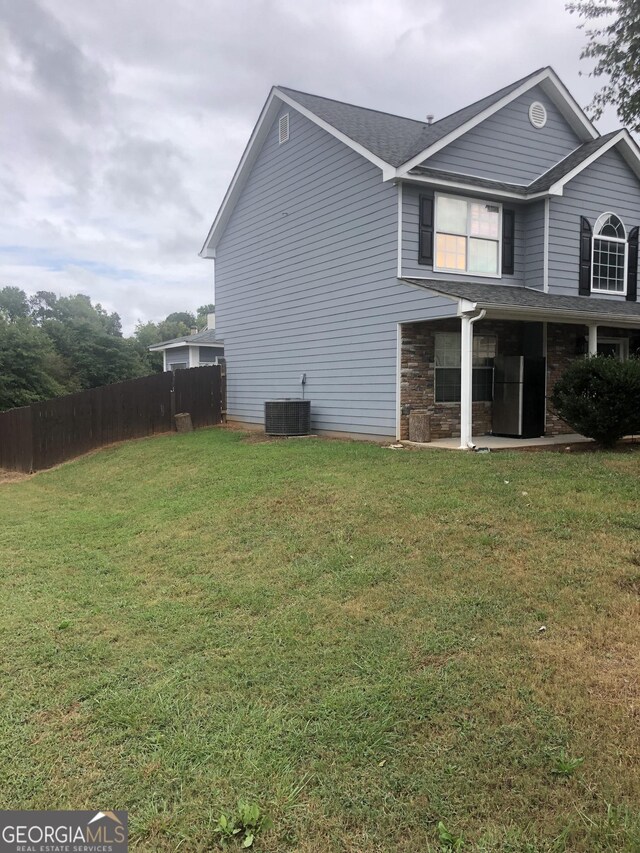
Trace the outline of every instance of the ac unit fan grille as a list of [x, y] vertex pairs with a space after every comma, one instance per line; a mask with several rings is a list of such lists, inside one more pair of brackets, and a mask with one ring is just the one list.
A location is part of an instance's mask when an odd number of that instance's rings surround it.
[[281, 400], [265, 401], [265, 432], [270, 435], [293, 436], [311, 434], [311, 425], [310, 400], [290, 399], [292, 400]]

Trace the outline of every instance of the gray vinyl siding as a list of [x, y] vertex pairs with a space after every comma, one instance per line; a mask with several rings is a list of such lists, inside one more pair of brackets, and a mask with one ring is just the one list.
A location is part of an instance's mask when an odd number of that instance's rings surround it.
[[524, 280], [525, 286], [542, 290], [544, 286], [544, 238], [545, 200], [529, 203], [523, 210], [523, 224], [525, 237]]
[[[419, 196], [424, 195], [433, 197], [434, 192], [424, 185], [404, 184], [402, 191], [402, 217], [403, 221], [402, 238], [402, 272], [404, 276], [446, 281], [454, 280], [474, 282], [486, 284], [493, 281], [498, 284], [510, 284], [523, 285], [525, 281], [525, 229], [524, 225], [525, 207], [517, 203], [505, 202], [503, 207], [515, 210], [514, 259], [514, 275], [504, 275], [500, 278], [483, 277], [447, 272], [434, 272], [432, 266], [418, 264], [419, 233]], [[450, 194], [459, 196], [471, 194], [456, 192]], [[481, 194], [473, 197], [483, 198]]]
[[216, 251], [216, 329], [224, 340], [227, 365], [227, 408], [230, 419], [262, 424], [264, 399], [301, 396], [300, 375], [307, 373], [306, 397], [312, 400], [312, 429], [394, 437], [396, 426], [396, 370], [397, 322], [455, 316], [454, 302], [397, 281], [397, 188], [383, 181], [378, 168], [289, 107], [290, 139], [279, 146], [276, 118]]
[[[518, 184], [529, 184], [580, 145], [580, 140], [555, 106], [538, 86], [531, 90], [425, 161], [429, 167]], [[546, 107], [548, 119], [544, 128], [536, 129], [531, 125], [528, 115], [530, 104], [538, 100]]]
[[[550, 202], [549, 292], [568, 295], [578, 295], [579, 240], [580, 216], [586, 216], [593, 227], [598, 217], [603, 213], [609, 211], [616, 213], [622, 220], [628, 233], [631, 228], [640, 224], [640, 185], [637, 178], [617, 151], [609, 150], [565, 186], [563, 197], [553, 197]], [[624, 295], [611, 294], [593, 294], [592, 298], [624, 299]]]
[[166, 350], [166, 363], [167, 369], [170, 369], [172, 365], [179, 363], [185, 363], [188, 368], [189, 362], [189, 349], [186, 345], [185, 347], [178, 347]]
[[217, 357], [222, 357], [224, 353], [222, 347], [213, 347], [201, 346], [199, 349], [199, 363], [208, 362], [214, 362]]

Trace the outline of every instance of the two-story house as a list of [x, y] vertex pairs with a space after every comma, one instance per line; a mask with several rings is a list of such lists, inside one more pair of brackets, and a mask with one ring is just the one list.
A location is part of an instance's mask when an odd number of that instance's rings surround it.
[[469, 447], [473, 436], [504, 431], [523, 406], [529, 434], [558, 434], [569, 430], [547, 406], [546, 397], [568, 362], [587, 353], [605, 352], [623, 359], [640, 348], [640, 306], [637, 301], [640, 152], [627, 130], [600, 135], [551, 68], [544, 68], [437, 122], [413, 120], [280, 87], [273, 87], [200, 254], [215, 259], [216, 310], [228, 365], [228, 418], [248, 424], [262, 424], [264, 399], [306, 396], [312, 400], [313, 430], [370, 437], [407, 438], [412, 411], [426, 415], [432, 439], [460, 435], [460, 447]]

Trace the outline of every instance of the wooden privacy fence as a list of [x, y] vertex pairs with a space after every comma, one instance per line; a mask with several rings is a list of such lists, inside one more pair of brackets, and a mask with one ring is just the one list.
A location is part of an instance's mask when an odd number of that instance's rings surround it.
[[209, 366], [158, 374], [88, 390], [0, 413], [0, 468], [28, 472], [44, 469], [107, 444], [173, 430], [173, 415], [189, 411], [195, 428], [221, 423], [223, 407], [223, 380], [221, 366]]

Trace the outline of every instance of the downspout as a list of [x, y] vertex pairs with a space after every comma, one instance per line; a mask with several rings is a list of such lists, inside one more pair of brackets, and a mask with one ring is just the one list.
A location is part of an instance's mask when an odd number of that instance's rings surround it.
[[483, 309], [475, 316], [466, 313], [461, 315], [461, 402], [460, 409], [461, 437], [460, 450], [475, 449], [472, 439], [472, 382], [473, 360], [473, 324], [485, 317], [487, 310]]

